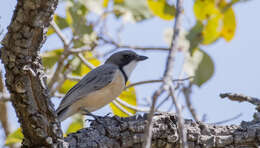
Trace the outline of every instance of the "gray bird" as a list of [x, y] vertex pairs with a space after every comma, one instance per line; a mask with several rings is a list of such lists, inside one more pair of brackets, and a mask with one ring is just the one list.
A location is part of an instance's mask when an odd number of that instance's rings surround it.
[[69, 90], [61, 102], [56, 112], [60, 121], [62, 121], [76, 113], [86, 110], [89, 112], [92, 112], [99, 109], [109, 103], [114, 99], [119, 96], [124, 89], [127, 81], [135, 67], [138, 62], [145, 60], [149, 57], [138, 55], [135, 52], [128, 50], [125, 51], [117, 52], [108, 58], [104, 64], [94, 69], [87, 74], [74, 86]]

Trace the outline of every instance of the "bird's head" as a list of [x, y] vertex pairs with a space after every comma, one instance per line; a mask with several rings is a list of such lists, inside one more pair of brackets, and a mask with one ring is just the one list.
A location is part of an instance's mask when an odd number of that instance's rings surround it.
[[117, 65], [120, 69], [124, 71], [128, 78], [136, 66], [138, 62], [148, 59], [148, 57], [136, 54], [135, 52], [128, 50], [124, 50], [126, 51], [122, 51], [115, 53], [108, 58], [105, 63], [108, 64], [112, 64]]

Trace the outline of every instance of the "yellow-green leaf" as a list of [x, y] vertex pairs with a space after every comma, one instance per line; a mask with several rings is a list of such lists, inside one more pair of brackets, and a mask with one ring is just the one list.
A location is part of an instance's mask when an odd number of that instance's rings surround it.
[[188, 55], [189, 56], [185, 58], [184, 65], [184, 69], [185, 73], [189, 76], [194, 76], [193, 81], [192, 81], [195, 85], [200, 86], [203, 84], [211, 78], [214, 72], [214, 64], [210, 56], [208, 55], [203, 51], [197, 48], [194, 52], [192, 56]]
[[24, 137], [22, 133], [21, 128], [18, 128], [17, 130], [12, 133], [8, 135], [5, 141], [5, 144], [6, 146], [17, 143], [21, 143]]
[[63, 51], [63, 49], [54, 49], [56, 50], [47, 51], [41, 54], [42, 58], [43, 64], [46, 68], [50, 68], [53, 67], [58, 60]]
[[73, 133], [79, 130], [80, 129], [82, 129], [84, 125], [83, 122], [83, 117], [84, 116], [80, 115], [76, 117], [73, 122], [72, 121], [66, 131], [66, 135], [71, 134], [69, 133]]
[[232, 40], [235, 34], [236, 27], [236, 23], [235, 14], [232, 8], [229, 8], [229, 9], [225, 11], [223, 15], [224, 15], [223, 18], [223, 28], [222, 26], [221, 36], [227, 41], [228, 41]]
[[103, 7], [106, 8], [108, 7], [109, 1], [110, 0], [104, 0], [103, 3]]
[[166, 0], [147, 0], [147, 1], [149, 8], [154, 15], [160, 17], [161, 19], [168, 20], [172, 20], [174, 18], [176, 11], [176, 9], [174, 5], [169, 5]]
[[[136, 95], [134, 87], [132, 87], [128, 89], [124, 91], [123, 91], [119, 97], [119, 99], [120, 99], [129, 104], [136, 107], [137, 103]], [[118, 108], [113, 102], [109, 104], [111, 109], [112, 109], [113, 114], [121, 117], [126, 117], [130, 116], [119, 108]], [[136, 112], [136, 111], [130, 108], [125, 106], [117, 101], [116, 102], [127, 111], [130, 113], [135, 114]], [[129, 84], [128, 82], [127, 85]]]
[[209, 19], [206, 25], [203, 30], [202, 34], [203, 36], [203, 42], [201, 43], [208, 45], [206, 44], [210, 44], [216, 41], [219, 37], [221, 32], [222, 27], [221, 20], [222, 22], [221, 18], [222, 20], [222, 15], [220, 14], [221, 15], [216, 15], [216, 16]]
[[218, 9], [215, 4], [215, 0], [195, 0], [194, 7], [193, 5], [194, 11], [194, 13], [197, 19], [201, 21], [202, 21], [211, 17], [219, 14], [220, 13]]
[[68, 91], [69, 90], [76, 84], [79, 82], [76, 81], [68, 80], [64, 80], [66, 81], [62, 84], [62, 86], [59, 90], [60, 93], [66, 94]]

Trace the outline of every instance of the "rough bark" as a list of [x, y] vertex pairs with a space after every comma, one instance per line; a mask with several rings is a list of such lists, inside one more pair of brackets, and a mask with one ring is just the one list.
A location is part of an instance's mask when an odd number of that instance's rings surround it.
[[[75, 133], [69, 135], [64, 139], [70, 144], [70, 148], [103, 147], [110, 148], [129, 147], [140, 148], [145, 139], [144, 134], [145, 127], [147, 123], [147, 115], [142, 116], [125, 118], [113, 117], [98, 118], [103, 123], [101, 124], [95, 121], [91, 123], [90, 127], [82, 129]], [[187, 132], [188, 147], [192, 148], [257, 148], [260, 144], [260, 122], [255, 121], [249, 122], [243, 122], [239, 125], [218, 126], [210, 124], [206, 124], [201, 122], [194, 122], [191, 120], [185, 120], [185, 129]], [[180, 148], [180, 140], [178, 132], [177, 115], [166, 113], [158, 114], [153, 117], [152, 142], [152, 147], [157, 148], [170, 148], [168, 147]]]
[[45, 40], [45, 34], [47, 30], [53, 14], [57, 6], [58, 0], [19, 0], [14, 12], [11, 23], [8, 27], [8, 31], [2, 42], [3, 47], [1, 49], [1, 59], [4, 64], [6, 72], [5, 76], [6, 78], [6, 84], [8, 89], [11, 94], [11, 102], [14, 107], [23, 131], [24, 136], [23, 145], [25, 147], [47, 147], [60, 146], [61, 143], [59, 139], [62, 139], [62, 133], [60, 129], [60, 125], [54, 113], [54, 108], [51, 102], [46, 85], [46, 77], [45, 77], [39, 54], [40, 49]]

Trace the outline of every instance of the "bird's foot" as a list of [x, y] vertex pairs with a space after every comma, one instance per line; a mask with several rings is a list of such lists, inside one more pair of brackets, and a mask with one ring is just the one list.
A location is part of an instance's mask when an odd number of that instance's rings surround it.
[[99, 118], [101, 117], [98, 116], [93, 114], [86, 109], [81, 109], [82, 111], [83, 116], [84, 115], [93, 117], [98, 123], [102, 124], [102, 123]]

